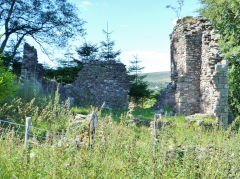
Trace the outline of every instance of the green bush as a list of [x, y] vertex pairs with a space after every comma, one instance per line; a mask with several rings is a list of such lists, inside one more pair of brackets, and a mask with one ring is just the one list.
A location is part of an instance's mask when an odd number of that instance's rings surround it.
[[133, 81], [132, 83], [131, 81], [129, 95], [135, 104], [137, 104], [137, 105], [141, 103], [143, 105], [145, 99], [150, 97], [151, 93], [152, 92], [148, 89], [148, 85], [147, 82], [141, 81], [136, 81], [138, 82]]
[[235, 115], [236, 116], [240, 116], [240, 54], [234, 56], [230, 58], [229, 59], [229, 105]]
[[14, 96], [15, 92], [16, 94], [17, 86], [15, 81], [15, 75], [8, 69], [3, 65], [3, 62], [0, 54], [0, 101], [2, 101], [6, 99], [8, 97]]

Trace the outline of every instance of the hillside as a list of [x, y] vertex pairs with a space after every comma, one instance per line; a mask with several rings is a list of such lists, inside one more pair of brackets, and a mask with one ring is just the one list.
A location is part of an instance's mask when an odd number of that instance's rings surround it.
[[168, 71], [166, 72], [157, 72], [147, 73], [143, 73], [143, 75], [147, 75], [146, 76], [145, 80], [149, 83], [149, 88], [152, 89], [158, 89], [166, 87], [169, 82], [171, 81], [170, 78], [170, 73], [172, 73]]

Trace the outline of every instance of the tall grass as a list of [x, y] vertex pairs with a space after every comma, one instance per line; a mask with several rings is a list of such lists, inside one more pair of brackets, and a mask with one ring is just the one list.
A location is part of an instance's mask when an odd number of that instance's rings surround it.
[[69, 121], [73, 120], [73, 113], [69, 107], [69, 101], [64, 102], [60, 100], [59, 94], [57, 89], [55, 95], [43, 96], [46, 98], [39, 101], [40, 95], [37, 94], [33, 99], [24, 98], [18, 98], [20, 97], [15, 98], [10, 101], [0, 105], [0, 119], [18, 123], [25, 124], [26, 117], [31, 117], [32, 125], [36, 127], [42, 128], [48, 130], [53, 130], [60, 131], [68, 127]]
[[[24, 150], [22, 138], [15, 136], [12, 132], [2, 135], [0, 139], [0, 178], [155, 178], [240, 178], [240, 133], [236, 129], [231, 127], [227, 130], [218, 127], [206, 128], [188, 124], [184, 117], [164, 117], [164, 120], [170, 121], [170, 125], [164, 125], [159, 132], [158, 142], [156, 144], [153, 127], [138, 126], [130, 119], [134, 116], [143, 114], [142, 119], [148, 120], [153, 119], [153, 115], [149, 109], [145, 111], [139, 109], [135, 109], [130, 105], [130, 110], [126, 112], [112, 115], [98, 111], [99, 120], [93, 145], [90, 148], [83, 143], [76, 145], [75, 138], [79, 135], [81, 131], [77, 131], [73, 132], [68, 130], [69, 123], [74, 119], [74, 113], [83, 112], [87, 113], [92, 111], [75, 109], [71, 110], [68, 103], [62, 103], [59, 99], [58, 92], [55, 97], [41, 105], [35, 103], [34, 99], [26, 103], [21, 99], [15, 99], [12, 104], [6, 104], [1, 106], [0, 111], [0, 118], [11, 120], [23, 123], [26, 116], [33, 116], [32, 125], [45, 129], [60, 131], [64, 130], [67, 134], [60, 139], [56, 137], [49, 141], [43, 141], [30, 144], [29, 153]], [[117, 117], [122, 120], [112, 120]]]
[[[217, 178], [240, 177], [240, 168], [239, 164], [240, 154], [240, 136], [238, 132], [217, 128], [208, 129], [187, 125], [184, 119], [167, 118], [174, 124], [162, 127], [160, 132], [159, 141], [155, 147], [154, 144], [153, 129], [144, 126], [138, 127], [130, 121], [126, 114], [120, 122], [113, 121], [111, 117], [107, 116], [99, 121], [94, 144], [91, 149], [83, 145], [78, 146], [67, 142], [62, 145], [58, 145], [57, 139], [52, 142], [31, 145], [30, 156], [26, 155], [23, 150], [23, 144], [21, 140], [14, 137], [9, 133], [6, 138], [0, 138], [0, 178], [150, 178], [154, 176], [157, 178]], [[155, 160], [153, 160], [153, 146], [155, 149]], [[73, 137], [70, 132], [69, 137]]]

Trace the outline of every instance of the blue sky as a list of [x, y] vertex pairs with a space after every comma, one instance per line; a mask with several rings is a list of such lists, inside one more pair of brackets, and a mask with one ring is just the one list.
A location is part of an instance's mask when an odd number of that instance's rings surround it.
[[[177, 18], [175, 13], [171, 9], [167, 9], [165, 5], [177, 6], [177, 0], [82, 0], [68, 0], [75, 4], [79, 9], [79, 16], [87, 22], [84, 26], [87, 31], [86, 40], [94, 43], [98, 43], [105, 39], [102, 29], [106, 29], [108, 21], [109, 26], [109, 30], [113, 32], [111, 37], [115, 42], [115, 49], [118, 50], [120, 49], [122, 53], [120, 57], [121, 61], [128, 66], [129, 61], [133, 59], [133, 55], [137, 54], [142, 63], [141, 63], [145, 68], [143, 72], [147, 72], [170, 71], [170, 44], [169, 35], [172, 31], [174, 26], [174, 22]], [[188, 16], [195, 16], [199, 15], [195, 11], [201, 7], [199, 1], [200, 0], [185, 0], [181, 15], [181, 17]], [[43, 58], [41, 54], [39, 54], [39, 58]], [[77, 43], [82, 44], [83, 40]]]

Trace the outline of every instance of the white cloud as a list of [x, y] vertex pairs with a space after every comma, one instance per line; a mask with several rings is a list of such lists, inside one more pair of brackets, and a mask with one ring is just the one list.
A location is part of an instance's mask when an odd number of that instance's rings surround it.
[[93, 5], [93, 3], [89, 1], [82, 1], [79, 5], [78, 3], [78, 7], [83, 10], [86, 11], [88, 11], [88, 8]]
[[[170, 54], [168, 53], [161, 53], [157, 51], [149, 50], [151, 51], [129, 51], [123, 54], [124, 58], [121, 59], [133, 59], [133, 56], [137, 55], [139, 60], [143, 62], [140, 64], [146, 68], [142, 71], [145, 72], [155, 72], [166, 71], [170, 71]], [[125, 64], [129, 65], [129, 61], [122, 61], [126, 63]]]
[[92, 5], [92, 3], [88, 1], [84, 1], [83, 0], [82, 5], [86, 5], [87, 6]]

